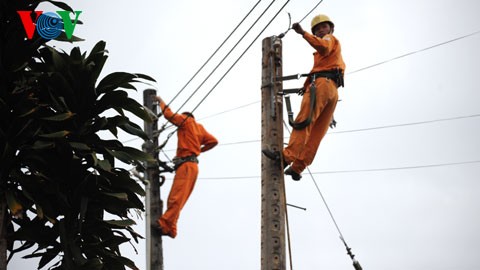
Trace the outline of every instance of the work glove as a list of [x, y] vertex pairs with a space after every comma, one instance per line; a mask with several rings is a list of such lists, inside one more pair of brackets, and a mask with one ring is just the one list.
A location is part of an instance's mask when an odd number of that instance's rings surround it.
[[297, 33], [303, 35], [305, 32], [299, 23], [295, 23], [292, 25], [292, 29]]

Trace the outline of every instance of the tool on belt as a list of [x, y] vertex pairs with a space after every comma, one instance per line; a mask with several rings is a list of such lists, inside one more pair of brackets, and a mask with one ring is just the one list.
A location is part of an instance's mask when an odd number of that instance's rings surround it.
[[[344, 86], [343, 72], [339, 69], [334, 70], [317, 72], [305, 74], [299, 74], [293, 75], [277, 78], [277, 80], [285, 80], [298, 79], [301, 77], [310, 77], [311, 81], [310, 88], [310, 112], [308, 118], [298, 123], [294, 122], [293, 112], [291, 106], [290, 97], [287, 95], [285, 98], [289, 123], [293, 128], [298, 130], [303, 129], [308, 126], [311, 122], [315, 106], [316, 106], [316, 94], [315, 79], [322, 77], [327, 78], [332, 80], [336, 83], [337, 87]], [[297, 89], [284, 89], [282, 94], [298, 93], [302, 95], [305, 90], [306, 89], [301, 88]]]
[[199, 163], [199, 162], [196, 155], [190, 155], [192, 156], [182, 157], [174, 157], [172, 161], [174, 164], [174, 170], [177, 170], [183, 163], [188, 162], [192, 162]]

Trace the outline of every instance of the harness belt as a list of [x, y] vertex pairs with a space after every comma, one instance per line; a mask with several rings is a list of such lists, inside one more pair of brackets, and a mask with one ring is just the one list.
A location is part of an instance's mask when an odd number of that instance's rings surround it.
[[[337, 87], [344, 86], [344, 81], [342, 72], [339, 68], [334, 70], [317, 72], [308, 74], [304, 74], [300, 75], [301, 76], [309, 76], [311, 80], [310, 88], [310, 107], [309, 105], [310, 112], [308, 118], [303, 121], [297, 123], [294, 121], [293, 114], [291, 107], [290, 96], [285, 96], [285, 98], [289, 123], [294, 129], [300, 130], [306, 128], [311, 122], [313, 115], [314, 109], [316, 105], [316, 91], [315, 80], [320, 77], [328, 78], [332, 80], [336, 83]], [[294, 75], [280, 78], [282, 80], [293, 79]], [[298, 78], [300, 76], [295, 76]]]
[[199, 162], [196, 155], [190, 155], [192, 156], [182, 157], [174, 157], [172, 161], [174, 164], [174, 170], [177, 170], [182, 164], [186, 162], [190, 162], [199, 163]]
[[301, 77], [311, 77], [311, 78], [315, 76], [315, 79], [321, 77], [323, 77], [331, 79], [337, 84], [337, 87], [343, 87], [344, 85], [344, 78], [342, 70], [337, 68], [338, 69], [334, 69], [325, 71], [313, 72], [315, 73], [298, 74], [280, 77], [276, 77], [275, 80], [278, 81], [283, 81], [295, 79], [299, 79]]
[[335, 70], [323, 71], [317, 72], [309, 74], [310, 77], [314, 79], [311, 80], [313, 80], [320, 77], [324, 77], [332, 80], [336, 83], [337, 87], [344, 87], [344, 77], [342, 71], [339, 69], [333, 69]]

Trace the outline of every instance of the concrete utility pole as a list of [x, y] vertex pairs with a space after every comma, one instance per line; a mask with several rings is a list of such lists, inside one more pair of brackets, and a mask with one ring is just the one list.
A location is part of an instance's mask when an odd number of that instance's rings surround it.
[[[286, 270], [285, 247], [285, 198], [283, 165], [279, 155], [279, 160], [272, 160], [262, 155], [261, 170], [262, 168], [261, 217], [261, 270]], [[262, 60], [262, 141], [261, 145], [262, 149], [268, 149], [280, 153], [283, 149], [283, 98], [281, 94], [283, 87], [282, 81], [275, 79], [282, 77], [282, 43], [280, 38], [274, 36], [263, 39], [262, 48], [263, 53]]]
[[[163, 202], [160, 197], [160, 172], [158, 162], [151, 162], [147, 162], [145, 177], [148, 182], [146, 186], [146, 237], [147, 263], [146, 261], [147, 270], [164, 270], [163, 258], [162, 235], [159, 233], [151, 230], [151, 226], [156, 224], [156, 219], [161, 216], [163, 209]], [[158, 126], [157, 121], [150, 123], [144, 122], [144, 129], [150, 140], [145, 142], [142, 147], [145, 152], [150, 154], [158, 161]], [[153, 98], [156, 94], [156, 91], [152, 89], [144, 90], [144, 106], [150, 109], [157, 116], [157, 106], [154, 102]]]

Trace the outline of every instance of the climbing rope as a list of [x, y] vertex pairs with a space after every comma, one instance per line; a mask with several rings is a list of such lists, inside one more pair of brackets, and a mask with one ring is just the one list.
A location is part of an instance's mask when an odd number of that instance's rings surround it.
[[[355, 256], [351, 251], [351, 249], [347, 244], [343, 235], [338, 225], [328, 204], [319, 187], [315, 180], [315, 179], [312, 173], [309, 168], [307, 166], [307, 170], [310, 175], [313, 182], [328, 212], [330, 217], [334, 224], [339, 234], [341, 240], [344, 244], [346, 248], [348, 254], [352, 260], [355, 270], [362, 270], [362, 268], [357, 260], [354, 258]], [[285, 121], [283, 121], [284, 125], [287, 130], [290, 135], [292, 133], [291, 132], [288, 126]]]

